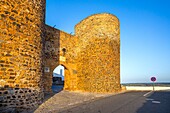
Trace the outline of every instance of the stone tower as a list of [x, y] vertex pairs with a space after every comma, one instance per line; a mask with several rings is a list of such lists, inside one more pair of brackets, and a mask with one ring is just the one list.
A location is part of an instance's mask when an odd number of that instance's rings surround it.
[[103, 93], [112, 92], [116, 92], [120, 90], [120, 34], [119, 21], [117, 17], [111, 14], [105, 13], [101, 13], [103, 14], [97, 14], [90, 16], [83, 20], [75, 26], [75, 34], [78, 38], [79, 36], [79, 44], [77, 63], [77, 71], [78, 69], [77, 78], [77, 84], [78, 90], [92, 92], [105, 92]]
[[[65, 81], [64, 88], [65, 90], [89, 92], [110, 93], [120, 91], [120, 33], [120, 28], [119, 21], [117, 17], [111, 14], [105, 13], [97, 14], [88, 17], [83, 20], [75, 26], [75, 35], [71, 35], [69, 34], [49, 26], [45, 26], [46, 30], [45, 31], [45, 63], [45, 67], [48, 67], [49, 71], [45, 72], [43, 78], [44, 76], [44, 91], [51, 91], [52, 79], [52, 75], [54, 68], [62, 64], [65, 68]], [[63, 54], [63, 49], [65, 50], [65, 54]]]
[[0, 112], [8, 112], [16, 110], [17, 112], [23, 109], [29, 109], [38, 106], [41, 102], [43, 98], [43, 92], [50, 92], [51, 90], [53, 70], [59, 65], [63, 65], [65, 68], [65, 76], [64, 89], [71, 91], [80, 91], [91, 92], [108, 93], [120, 91], [120, 34], [119, 21], [117, 17], [111, 14], [105, 13], [92, 15], [83, 20], [75, 26], [75, 36], [49, 26], [45, 24], [45, 0], [0, 0]]
[[1, 0], [0, 3], [0, 98], [0, 112], [7, 107], [12, 109], [16, 107], [20, 109], [23, 108], [29, 108], [37, 106], [41, 101], [43, 97], [42, 90], [41, 78], [42, 74], [42, 62], [43, 34], [43, 30], [45, 18], [45, 0]]

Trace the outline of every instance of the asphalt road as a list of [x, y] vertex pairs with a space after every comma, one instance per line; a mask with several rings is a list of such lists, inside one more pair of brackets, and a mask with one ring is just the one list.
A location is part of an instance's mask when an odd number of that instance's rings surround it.
[[64, 85], [52, 85], [52, 87], [51, 87], [53, 92], [56, 93], [57, 93], [63, 90]]
[[89, 102], [84, 103], [77, 106], [73, 108], [60, 112], [61, 113], [170, 113], [170, 91], [151, 92], [146, 92], [128, 92], [112, 96], [96, 100]]

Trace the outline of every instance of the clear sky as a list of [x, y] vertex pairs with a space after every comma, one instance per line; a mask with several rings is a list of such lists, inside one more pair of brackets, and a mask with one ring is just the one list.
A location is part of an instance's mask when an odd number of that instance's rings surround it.
[[74, 26], [83, 19], [93, 14], [107, 12], [115, 15], [119, 18], [120, 22], [121, 37], [121, 83], [129, 83], [150, 82], [150, 77], [153, 76], [157, 77], [157, 82], [170, 82], [170, 0], [46, 0], [46, 24], [52, 26], [57, 25], [54, 27], [69, 33], [74, 32]]

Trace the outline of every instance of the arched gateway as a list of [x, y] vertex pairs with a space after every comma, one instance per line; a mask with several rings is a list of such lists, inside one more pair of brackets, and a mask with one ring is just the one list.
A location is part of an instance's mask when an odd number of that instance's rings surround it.
[[47, 25], [45, 25], [45, 0], [38, 0], [34, 1], [26, 0], [15, 0], [15, 2], [9, 0], [1, 1], [0, 14], [0, 85], [0, 111], [5, 112], [8, 110], [16, 108], [19, 109], [31, 108], [35, 107], [42, 102], [43, 96], [43, 92], [50, 92], [52, 83], [52, 70], [59, 65], [63, 65], [65, 68], [65, 81], [64, 90], [108, 93], [120, 91], [120, 36], [119, 21], [117, 17], [111, 14], [105, 13], [92, 15], [78, 23], [75, 27], [75, 35], [71, 35]]
[[[75, 34], [74, 36], [53, 28], [49, 26], [46, 26], [45, 34], [45, 66], [53, 70], [57, 65], [62, 64], [67, 68], [66, 73], [66, 77], [64, 89], [67, 90], [75, 90], [91, 92], [99, 92], [103, 93], [112, 92], [116, 92], [120, 90], [120, 36], [119, 21], [115, 15], [104, 13], [102, 14], [96, 14], [89, 17], [83, 20], [75, 26]], [[44, 73], [45, 80], [44, 85], [46, 91], [51, 91], [50, 87], [52, 83], [50, 83], [51, 79], [52, 71]]]

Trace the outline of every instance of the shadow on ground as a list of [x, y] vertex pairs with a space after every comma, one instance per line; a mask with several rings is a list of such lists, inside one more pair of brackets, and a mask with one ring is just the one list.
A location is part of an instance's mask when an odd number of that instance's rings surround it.
[[[52, 92], [45, 92], [44, 95], [44, 99], [42, 103], [42, 104], [49, 100], [51, 98], [55, 95], [62, 91], [63, 91], [63, 89], [64, 85], [52, 85], [51, 90], [52, 88]], [[26, 110], [22, 110], [24, 111], [20, 113], [33, 113], [36, 111], [36, 110], [41, 104], [39, 106], [33, 109]], [[15, 113], [19, 113], [20, 112], [13, 112]]]
[[46, 93], [48, 92], [44, 93], [44, 98], [43, 102], [47, 101], [48, 99], [52, 97], [56, 94], [62, 91], [64, 86], [65, 85], [52, 85], [51, 90], [52, 88], [52, 92], [50, 93]]

